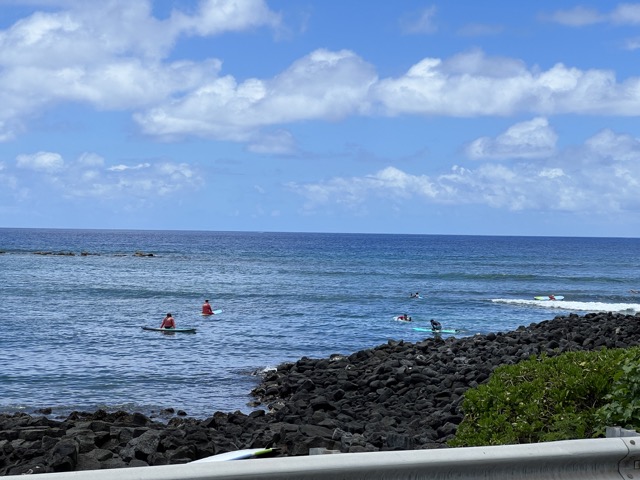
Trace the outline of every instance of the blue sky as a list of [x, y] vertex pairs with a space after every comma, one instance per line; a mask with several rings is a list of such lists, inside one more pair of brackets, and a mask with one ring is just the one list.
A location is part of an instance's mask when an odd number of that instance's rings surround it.
[[108, 0], [97, 2], [74, 0], [0, 0], [0, 227], [93, 228], [577, 236], [640, 237], [640, 3], [605, 1], [565, 1], [507, 2], [500, 0], [415, 1], [273, 0]]

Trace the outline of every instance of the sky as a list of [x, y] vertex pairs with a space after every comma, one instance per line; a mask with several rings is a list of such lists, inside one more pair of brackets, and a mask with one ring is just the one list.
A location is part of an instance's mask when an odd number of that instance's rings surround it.
[[379, 1], [309, 0], [0, 0], [0, 227], [236, 231], [640, 237], [640, 3], [607, 0], [511, 2], [500, 0]]

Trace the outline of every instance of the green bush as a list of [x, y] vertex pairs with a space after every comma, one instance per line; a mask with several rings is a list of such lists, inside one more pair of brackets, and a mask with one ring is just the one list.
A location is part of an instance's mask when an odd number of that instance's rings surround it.
[[622, 367], [614, 376], [614, 382], [610, 393], [605, 396], [605, 400], [607, 403], [598, 410], [597, 415], [600, 424], [606, 426], [620, 426], [624, 428], [635, 430], [640, 430], [640, 349], [635, 348], [629, 350]]
[[[452, 446], [471, 446], [528, 443], [593, 437], [601, 434], [604, 428], [605, 413], [598, 410], [609, 401], [607, 395], [611, 393], [615, 378], [624, 385], [624, 375], [619, 374], [626, 358], [640, 358], [639, 348], [566, 353], [555, 357], [531, 358], [518, 364], [499, 367], [495, 370], [487, 383], [466, 392], [463, 404], [464, 419], [459, 426], [455, 438], [448, 443]], [[640, 367], [635, 362], [637, 380], [634, 386], [634, 393], [640, 392]], [[640, 418], [640, 409], [635, 409], [628, 417]], [[629, 391], [620, 389], [623, 398], [628, 398]], [[607, 411], [614, 414], [614, 408]]]

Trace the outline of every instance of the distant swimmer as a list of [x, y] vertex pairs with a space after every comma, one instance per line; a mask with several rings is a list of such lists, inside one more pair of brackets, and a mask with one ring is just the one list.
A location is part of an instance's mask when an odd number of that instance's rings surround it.
[[442, 326], [440, 322], [433, 319], [430, 320], [431, 326], [433, 331], [438, 331], [442, 330]]
[[410, 294], [410, 298], [420, 298], [420, 296], [419, 292], [414, 293]]
[[206, 300], [205, 300], [203, 305], [202, 306], [202, 314], [205, 315], [213, 315], [213, 310], [210, 304], [208, 299]]
[[405, 313], [406, 314], [401, 315], [397, 317], [396, 318], [401, 321], [405, 321], [409, 322], [412, 321], [412, 318]]
[[171, 313], [167, 313], [166, 317], [164, 318], [160, 327], [160, 328], [171, 329], [175, 329], [176, 327], [175, 321]]

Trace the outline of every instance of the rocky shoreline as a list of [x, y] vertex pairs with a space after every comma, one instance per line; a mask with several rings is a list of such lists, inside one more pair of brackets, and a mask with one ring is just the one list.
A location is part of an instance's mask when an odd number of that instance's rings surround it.
[[461, 402], [465, 391], [486, 381], [494, 368], [545, 353], [550, 356], [569, 351], [628, 347], [640, 344], [640, 314], [593, 313], [582, 316], [570, 314], [508, 332], [461, 338], [428, 338], [416, 343], [395, 341], [346, 356], [336, 355], [323, 359], [303, 358], [296, 362], [280, 365], [276, 371], [267, 373], [260, 385], [252, 391], [257, 409], [250, 414], [217, 412], [205, 420], [177, 416], [163, 424], [138, 413], [96, 411], [92, 413], [75, 412], [62, 421], [19, 413], [0, 415], [0, 475], [101, 469], [184, 463], [220, 453], [239, 449], [271, 447], [281, 456], [307, 455], [312, 448], [349, 452], [444, 448], [462, 420]]

